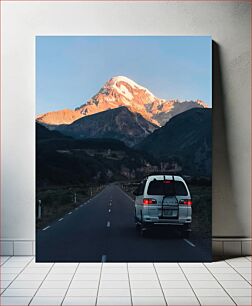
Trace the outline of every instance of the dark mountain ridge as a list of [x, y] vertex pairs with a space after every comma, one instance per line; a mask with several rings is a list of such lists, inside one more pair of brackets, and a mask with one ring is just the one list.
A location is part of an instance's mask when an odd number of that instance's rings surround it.
[[69, 125], [61, 125], [56, 128], [59, 131], [64, 134], [78, 139], [93, 138], [108, 138], [117, 139], [125, 142], [128, 146], [132, 146], [139, 142], [152, 133], [158, 127], [143, 118], [139, 113], [133, 113], [125, 106], [101, 112], [88, 116], [79, 119]]
[[121, 180], [133, 179], [142, 177], [142, 173], [147, 168], [154, 163], [154, 159], [146, 153], [140, 152], [134, 149], [128, 147], [121, 141], [114, 139], [85, 139], [81, 140], [62, 135], [60, 132], [51, 131], [39, 124], [36, 124], [36, 183], [38, 188], [50, 186], [61, 186], [85, 184], [85, 185], [96, 184], [104, 184], [112, 181]]
[[211, 130], [211, 109], [194, 108], [177, 115], [167, 122], [166, 125], [155, 131], [134, 147], [151, 154], [160, 161], [166, 161], [173, 160], [179, 163], [184, 171], [191, 175], [196, 175], [211, 176], [211, 156], [212, 152], [211, 147], [212, 147]]

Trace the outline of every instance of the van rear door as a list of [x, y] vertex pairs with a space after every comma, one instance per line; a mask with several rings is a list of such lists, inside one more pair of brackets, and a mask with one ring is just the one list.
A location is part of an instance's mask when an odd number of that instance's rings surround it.
[[176, 199], [175, 186], [175, 181], [172, 179], [166, 179], [166, 177], [163, 177], [163, 179], [153, 179], [153, 180], [149, 182], [149, 184], [147, 192], [148, 196], [153, 196], [157, 201], [157, 203], [154, 208], [153, 206], [149, 208], [149, 214], [153, 216], [154, 214], [160, 218], [160, 219], [165, 218], [165, 219], [170, 218], [175, 219], [173, 218], [178, 218], [179, 207], [177, 197]]

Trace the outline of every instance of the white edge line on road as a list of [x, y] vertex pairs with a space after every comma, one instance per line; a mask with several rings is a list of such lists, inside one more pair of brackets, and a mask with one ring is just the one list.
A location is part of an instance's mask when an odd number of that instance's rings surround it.
[[110, 227], [110, 221], [107, 222], [107, 227]]
[[107, 256], [106, 255], [102, 255], [101, 263], [102, 262], [106, 262]]
[[43, 229], [42, 230], [44, 231], [48, 229], [49, 228], [51, 227], [49, 226], [48, 226]]
[[183, 240], [188, 244], [193, 247], [196, 247], [193, 243], [186, 239]]
[[61, 218], [57, 221], [59, 222], [63, 220], [65, 218]]
[[118, 187], [126, 197], [127, 197], [133, 202], [135, 202], [134, 199], [133, 199], [124, 191], [119, 187]]
[[69, 212], [68, 215], [72, 214], [72, 212]]

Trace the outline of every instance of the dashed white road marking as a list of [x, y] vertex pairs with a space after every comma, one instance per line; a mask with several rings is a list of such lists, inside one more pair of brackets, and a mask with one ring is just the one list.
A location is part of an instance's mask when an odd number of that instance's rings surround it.
[[68, 215], [71, 215], [72, 213], [73, 212], [69, 212]]
[[51, 227], [49, 226], [48, 226], [44, 228], [43, 231], [47, 230], [47, 229]]
[[107, 222], [107, 227], [110, 227], [110, 221]]
[[188, 244], [193, 247], [195, 247], [195, 245], [190, 241], [186, 239], [183, 240]]
[[108, 212], [109, 212], [110, 214], [111, 210], [110, 208]]
[[106, 262], [107, 256], [106, 255], [102, 255], [101, 263], [102, 262]]
[[61, 218], [57, 221], [60, 222], [65, 218]]
[[110, 202], [109, 206], [112, 206], [112, 203]]

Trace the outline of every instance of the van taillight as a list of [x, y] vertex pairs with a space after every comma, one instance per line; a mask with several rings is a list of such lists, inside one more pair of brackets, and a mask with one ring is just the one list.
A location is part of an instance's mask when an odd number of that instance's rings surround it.
[[179, 204], [188, 205], [186, 206], [191, 206], [192, 204], [192, 200], [187, 199], [183, 199], [181, 200], [180, 200]]
[[146, 198], [143, 199], [143, 204], [146, 205], [155, 204], [158, 202], [154, 199]]

